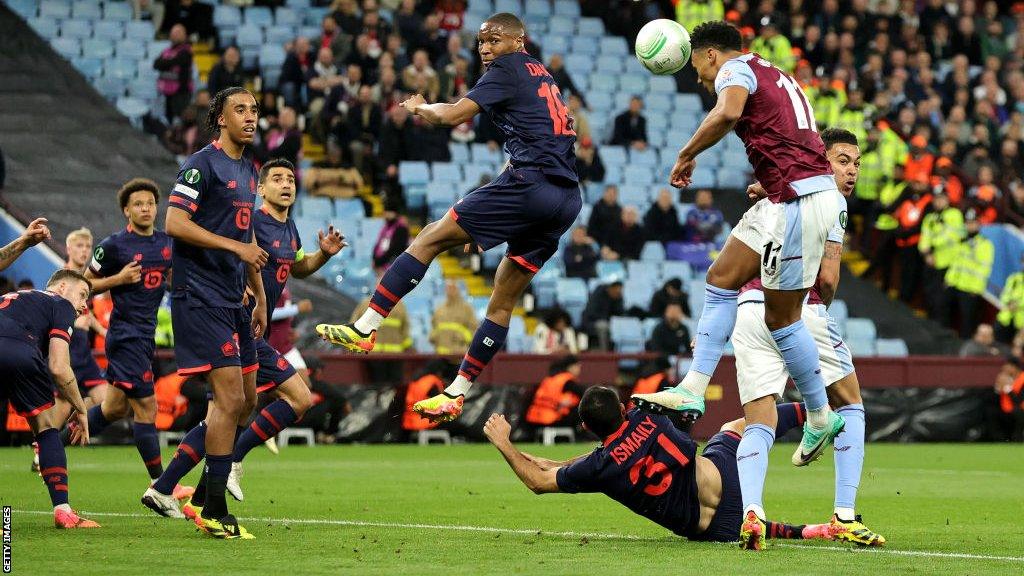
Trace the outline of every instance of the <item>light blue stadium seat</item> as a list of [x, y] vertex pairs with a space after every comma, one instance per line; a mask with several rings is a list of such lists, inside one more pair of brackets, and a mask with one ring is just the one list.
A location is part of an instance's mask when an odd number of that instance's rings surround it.
[[463, 177], [459, 164], [451, 163], [437, 162], [432, 165], [432, 177], [434, 182], [445, 182], [453, 184], [461, 182]]
[[51, 46], [55, 51], [63, 57], [68, 60], [81, 56], [81, 47], [79, 39], [75, 38], [58, 37], [52, 39]]
[[520, 14], [523, 12], [522, 5], [519, 0], [494, 0], [494, 12], [508, 12], [514, 14]]
[[30, 19], [35, 17], [38, 11], [38, 3], [34, 0], [6, 0], [7, 5], [17, 14], [23, 19], [27, 21]]
[[265, 34], [265, 43], [268, 45], [273, 45], [283, 50], [284, 45], [294, 39], [295, 35], [295, 29], [290, 26], [276, 25], [266, 29]]
[[[357, 198], [349, 199], [335, 199], [333, 203], [333, 209], [334, 217], [340, 220], [351, 219], [360, 219], [365, 217], [365, 209], [361, 200]], [[327, 214], [331, 213], [328, 210]]]
[[73, 18], [79, 19], [98, 20], [102, 17], [102, 13], [100, 3], [95, 0], [76, 0], [72, 5], [72, 9], [71, 13]]
[[632, 317], [612, 317], [610, 320], [610, 329], [611, 339], [615, 346], [615, 351], [626, 353], [632, 353], [643, 352], [645, 348], [645, 344], [643, 328], [640, 319]]
[[609, 283], [616, 280], [623, 281], [626, 277], [626, 269], [621, 261], [599, 260], [596, 265], [597, 276], [602, 283]]
[[279, 71], [287, 55], [282, 45], [273, 43], [269, 43], [260, 48], [259, 57], [259, 61], [261, 69], [266, 70], [273, 68]]
[[123, 23], [111, 21], [98, 21], [93, 23], [93, 35], [95, 39], [104, 39], [112, 41], [118, 41], [123, 38], [125, 28]]
[[489, 16], [495, 12], [492, 0], [469, 0], [467, 8], [467, 12], [476, 14], [480, 14], [485, 16]]
[[715, 188], [717, 184], [716, 175], [710, 168], [698, 166], [694, 171], [692, 176], [691, 187], [694, 188]]
[[523, 8], [526, 15], [533, 15], [546, 17], [551, 15], [552, 11], [552, 8], [548, 0], [525, 0]]
[[109, 101], [113, 102], [124, 94], [126, 84], [124, 79], [115, 77], [105, 76], [101, 76], [93, 80], [93, 85], [96, 90]]
[[[134, 60], [140, 60], [145, 58], [146, 56], [147, 45], [141, 43], [133, 40], [123, 40], [116, 45], [116, 53], [118, 58]], [[149, 66], [153, 66], [151, 62]]]
[[703, 105], [699, 95], [692, 93], [677, 93], [674, 96], [676, 110], [694, 113], [703, 112]]
[[[654, 172], [650, 166], [639, 166], [630, 164], [623, 168], [624, 183], [628, 185], [642, 186], [646, 187], [653, 183]], [[641, 200], [646, 200], [648, 196], [647, 191], [642, 191]]]
[[360, 233], [365, 236], [375, 239], [383, 228], [385, 224], [383, 218], [374, 217], [372, 218], [362, 218], [359, 222]]
[[622, 60], [620, 56], [602, 55], [597, 57], [596, 62], [596, 71], [600, 74], [620, 74], [622, 71]]
[[242, 24], [242, 17], [240, 9], [235, 6], [223, 4], [217, 4], [214, 8], [213, 18], [214, 24], [217, 28], [227, 27], [236, 28]]
[[590, 86], [592, 91], [611, 93], [618, 91], [618, 77], [598, 72], [595, 72], [590, 75]]
[[50, 17], [40, 17], [38, 18], [30, 18], [28, 22], [31, 28], [41, 37], [45, 39], [55, 38], [59, 32], [59, 24], [56, 20]]
[[673, 107], [672, 101], [668, 94], [661, 94], [656, 93], [646, 96], [644, 103], [648, 118], [649, 116], [666, 116], [671, 114]]
[[597, 114], [602, 111], [607, 112], [611, 111], [614, 103], [611, 94], [604, 92], [595, 92], [592, 90], [590, 94], [587, 95], [587, 100], [592, 110], [590, 117], [592, 123], [594, 123], [594, 119]]
[[581, 278], [560, 278], [555, 282], [556, 292], [556, 300], [569, 314], [573, 321], [573, 324], [578, 326], [589, 295], [586, 284]]
[[155, 35], [155, 31], [152, 22], [146, 21], [129, 21], [125, 26], [125, 39], [144, 41], [149, 41], [153, 39]]
[[119, 2], [107, 1], [104, 5], [104, 20], [120, 22], [128, 22], [132, 20], [133, 16], [133, 9], [129, 2]]
[[95, 79], [101, 75], [103, 66], [101, 58], [91, 57], [80, 57], [72, 59], [72, 65], [84, 76], [91, 81]]
[[274, 13], [274, 25], [281, 27], [294, 28], [301, 24], [301, 16], [297, 13], [295, 9], [288, 7], [278, 7]]
[[265, 6], [248, 6], [243, 13], [243, 21], [245, 25], [249, 25], [261, 27], [271, 26], [273, 23], [273, 14], [270, 8]]
[[39, 10], [39, 16], [44, 17], [64, 19], [71, 17], [71, 3], [63, 0], [44, 0], [40, 3]]
[[[633, 72], [628, 72], [621, 75], [619, 81], [620, 89], [630, 94], [644, 94], [647, 90], [649, 74], [645, 74]], [[650, 114], [647, 117], [649, 124], [652, 118]]]
[[747, 176], [747, 170], [745, 166], [727, 165], [717, 172], [717, 184], [719, 188], [738, 189], [744, 189], [751, 183], [751, 179]]
[[651, 298], [655, 290], [655, 286], [652, 280], [645, 278], [635, 278], [629, 275], [624, 282], [623, 291], [623, 303], [626, 308], [638, 307], [645, 310], [649, 307]]
[[136, 128], [141, 128], [141, 118], [149, 112], [149, 105], [145, 102], [139, 99], [130, 97], [122, 97], [117, 100], [116, 105], [118, 111], [129, 119]]
[[840, 327], [844, 327], [849, 317], [848, 307], [844, 300], [835, 299], [828, 308], [828, 313], [836, 322]]
[[470, 159], [468, 146], [465, 144], [454, 142], [449, 142], [449, 148], [452, 162], [463, 164], [469, 162]]
[[[625, 183], [619, 187], [619, 196], [618, 201], [621, 206], [639, 206], [647, 201], [648, 192], [647, 191], [648, 184], [644, 183], [631, 183], [627, 174], [627, 179]], [[633, 169], [639, 167], [628, 166], [626, 169], [627, 173]]]
[[845, 324], [845, 335], [848, 340], [868, 340], [873, 342], [877, 337], [877, 331], [873, 320], [862, 318], [849, 318]]
[[721, 154], [721, 166], [732, 169], [742, 170], [747, 170], [749, 161], [744, 149], [737, 150], [726, 147]]
[[135, 79], [129, 82], [128, 87], [128, 92], [130, 96], [148, 102], [154, 102], [158, 97], [158, 93], [156, 83], [152, 81]]
[[61, 24], [61, 37], [68, 38], [85, 39], [92, 37], [92, 21], [75, 19], [64, 20]]
[[630, 149], [629, 154], [629, 163], [631, 166], [646, 167], [652, 167], [659, 164], [658, 152], [650, 148], [643, 150]]
[[310, 7], [304, 11], [304, 24], [311, 26], [315, 26], [319, 28], [323, 19], [329, 12], [329, 6], [320, 6], [318, 7]]
[[[473, 188], [477, 187], [480, 180], [483, 176], [487, 176], [492, 180], [496, 175], [495, 170], [488, 164], [482, 164], [470, 163], [463, 165], [464, 182], [468, 183]], [[469, 188], [458, 191], [462, 193], [469, 193]]]
[[610, 166], [623, 166], [627, 164], [628, 160], [625, 147], [614, 145], [608, 145], [599, 149], [599, 153], [606, 168]]
[[[302, 211], [306, 218], [315, 219], [318, 223], [317, 228], [323, 227], [324, 220], [332, 216], [333, 211], [332, 202], [331, 198], [315, 196], [305, 196], [302, 201]], [[303, 241], [305, 244], [307, 241], [304, 236]], [[313, 238], [316, 233], [313, 229]]]
[[424, 185], [430, 181], [430, 175], [428, 166], [426, 162], [414, 161], [402, 161], [399, 165], [399, 181], [401, 185], [418, 184]]
[[661, 283], [677, 277], [685, 283], [693, 277], [693, 270], [689, 263], [681, 261], [664, 261], [661, 266], [660, 281]]
[[502, 164], [504, 161], [502, 150], [498, 149], [492, 150], [484, 143], [474, 143], [470, 145], [471, 158], [474, 163], [479, 163]]
[[882, 357], [905, 357], [909, 355], [909, 351], [905, 341], [900, 338], [889, 339], [883, 338], [876, 339], [876, 355]]
[[649, 262], [663, 262], [665, 259], [665, 251], [664, 246], [659, 242], [649, 241], [645, 243], [640, 255], [640, 259]]
[[859, 338], [848, 338], [846, 341], [847, 346], [850, 350], [851, 354], [855, 357], [875, 356], [876, 354], [875, 340]]
[[675, 79], [670, 76], [652, 76], [649, 83], [649, 91], [652, 93], [670, 94], [675, 94], [677, 89]]
[[566, 69], [572, 76], [574, 80], [585, 75], [589, 75], [590, 72], [594, 70], [596, 64], [595, 59], [589, 56], [581, 54], [569, 54], [565, 56], [564, 64]]
[[575, 36], [571, 42], [571, 48], [573, 53], [587, 55], [595, 58], [599, 52], [599, 47], [594, 38], [582, 36]]
[[286, 0], [285, 5], [291, 8], [301, 11], [304, 9], [308, 9], [311, 5], [311, 0]]
[[555, 0], [554, 2], [553, 11], [555, 15], [577, 18], [580, 16], [580, 8], [578, 0]]
[[629, 49], [625, 39], [618, 36], [605, 36], [600, 39], [599, 45], [601, 54], [616, 56], [623, 59], [629, 55]]
[[637, 280], [653, 285], [656, 281], [658, 274], [658, 263], [641, 260], [631, 260], [627, 262], [628, 279], [633, 280]]
[[254, 48], [259, 49], [264, 42], [262, 29], [258, 26], [250, 24], [246, 24], [237, 28], [236, 43], [243, 51], [247, 48]]
[[599, 37], [603, 36], [605, 32], [603, 22], [598, 18], [590, 17], [579, 18], [577, 25], [577, 32], [580, 36], [591, 37], [591, 41], [593, 41], [593, 37]]
[[722, 141], [724, 143], [726, 151], [736, 151], [745, 152], [745, 146], [741, 139], [734, 133], [730, 132]]

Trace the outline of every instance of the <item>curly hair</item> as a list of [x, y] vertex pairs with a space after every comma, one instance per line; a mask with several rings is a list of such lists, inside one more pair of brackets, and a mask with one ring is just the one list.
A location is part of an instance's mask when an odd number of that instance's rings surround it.
[[119, 205], [122, 210], [127, 206], [130, 197], [133, 193], [141, 191], [150, 192], [153, 196], [155, 201], [159, 204], [160, 194], [160, 190], [157, 184], [152, 180], [145, 178], [134, 178], [124, 183], [117, 193], [117, 196]]
[[712, 48], [724, 51], [729, 50], [742, 51], [742, 40], [740, 32], [735, 26], [724, 21], [718, 20], [705, 22], [695, 27], [690, 33], [691, 48], [694, 52], [706, 48]]
[[216, 93], [211, 102], [206, 119], [206, 127], [213, 133], [217, 133], [221, 130], [218, 121], [219, 116], [223, 113], [224, 107], [228, 99], [235, 94], [248, 93], [251, 95], [248, 90], [243, 87], [234, 86], [224, 89]]

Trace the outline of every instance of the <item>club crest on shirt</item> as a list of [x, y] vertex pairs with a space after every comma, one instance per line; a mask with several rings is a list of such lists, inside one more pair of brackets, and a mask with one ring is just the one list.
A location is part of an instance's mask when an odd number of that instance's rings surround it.
[[94, 251], [94, 258], [98, 261], [102, 261], [102, 260], [104, 256], [104, 250], [102, 246], [98, 246]]
[[847, 228], [848, 216], [847, 211], [845, 210], [840, 213], [839, 218], [839, 223], [841, 227], [845, 230]]

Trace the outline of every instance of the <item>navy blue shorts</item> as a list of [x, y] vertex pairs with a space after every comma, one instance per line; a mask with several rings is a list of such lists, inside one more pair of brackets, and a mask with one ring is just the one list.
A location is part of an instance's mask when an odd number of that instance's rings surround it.
[[243, 308], [209, 307], [196, 304], [186, 295], [171, 298], [172, 319], [178, 375], [187, 376], [206, 373], [214, 369], [233, 366], [240, 366], [243, 374], [258, 370], [258, 365], [250, 319]]
[[730, 542], [737, 541], [742, 523], [743, 509], [740, 483], [736, 461], [736, 454], [742, 436], [730, 431], [723, 431], [713, 436], [702, 451], [702, 455], [712, 461], [719, 470], [722, 483], [722, 496], [718, 507], [707, 530], [694, 538], [700, 540]]
[[274, 389], [296, 374], [295, 370], [290, 363], [262, 338], [254, 340], [259, 363], [256, 382], [257, 390], [260, 393]]
[[80, 395], [84, 398], [88, 396], [91, 388], [101, 385], [107, 384], [107, 380], [94, 358], [90, 357], [86, 363], [72, 368], [79, 387]]
[[0, 338], [0, 346], [4, 350], [0, 357], [0, 397], [7, 397], [18, 414], [24, 417], [34, 416], [46, 410], [54, 405], [54, 390], [47, 363], [36, 345], [18, 339], [8, 338]]
[[509, 243], [506, 256], [531, 272], [536, 272], [557, 250], [560, 237], [572, 226], [582, 206], [582, 200], [578, 184], [570, 180], [545, 176], [539, 169], [514, 169], [509, 167], [493, 181], [473, 191], [456, 203], [450, 211], [459, 226], [465, 230], [478, 245], [486, 250], [505, 242]]
[[108, 361], [107, 376], [110, 380], [112, 385], [121, 390], [130, 398], [146, 398], [154, 395], [154, 376], [152, 368], [152, 362], [155, 346], [153, 339], [136, 338], [117, 341], [107, 338], [106, 343], [106, 353]]

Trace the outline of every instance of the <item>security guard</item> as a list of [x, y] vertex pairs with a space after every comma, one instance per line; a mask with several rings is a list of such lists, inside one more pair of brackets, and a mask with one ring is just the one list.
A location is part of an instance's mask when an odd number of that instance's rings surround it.
[[992, 242], [980, 234], [981, 224], [974, 209], [969, 209], [965, 214], [965, 223], [966, 235], [953, 253], [952, 260], [945, 277], [946, 284], [950, 292], [951, 298], [959, 312], [960, 318], [959, 334], [962, 339], [970, 338], [976, 325], [976, 316], [981, 297], [985, 293], [992, 268], [995, 250]]
[[473, 307], [465, 300], [456, 282], [449, 279], [446, 283], [446, 300], [434, 311], [430, 340], [438, 354], [445, 354], [464, 355], [467, 351], [478, 323]]
[[997, 336], [1000, 341], [1010, 344], [1016, 334], [1024, 328], [1024, 252], [1021, 256], [1021, 269], [1010, 275], [1007, 279], [1000, 297], [1001, 309], [997, 316]]
[[552, 364], [547, 377], [543, 379], [534, 394], [526, 413], [525, 422], [535, 426], [544, 426], [561, 425], [570, 426], [575, 424], [575, 410], [585, 390], [577, 381], [580, 373], [580, 362], [576, 356], [570, 355], [556, 361]]
[[724, 19], [724, 4], [722, 0], [673, 0], [675, 8], [676, 21], [685, 27], [687, 31], [692, 32], [696, 26], [707, 21], [720, 20]]
[[924, 279], [925, 294], [930, 316], [937, 319], [948, 313], [949, 304], [944, 287], [945, 274], [964, 235], [964, 223], [962, 211], [950, 205], [948, 196], [942, 188], [934, 190], [931, 208], [923, 219], [919, 249], [925, 260]]

